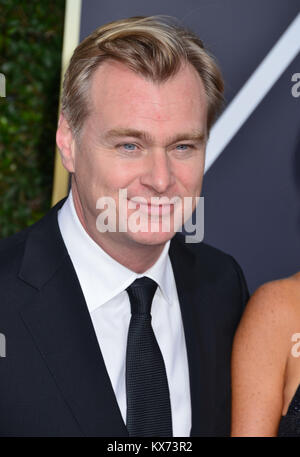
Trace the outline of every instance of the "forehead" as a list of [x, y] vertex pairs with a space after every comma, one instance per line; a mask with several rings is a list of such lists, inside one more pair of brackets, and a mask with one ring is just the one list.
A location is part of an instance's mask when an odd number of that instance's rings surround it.
[[163, 125], [174, 122], [194, 123], [206, 121], [207, 103], [203, 82], [194, 68], [189, 63], [182, 66], [176, 75], [161, 83], [156, 83], [134, 72], [122, 63], [111, 60], [108, 60], [98, 67], [92, 77], [90, 89], [91, 116], [95, 116], [104, 123], [119, 123], [121, 119], [136, 122], [159, 122]]

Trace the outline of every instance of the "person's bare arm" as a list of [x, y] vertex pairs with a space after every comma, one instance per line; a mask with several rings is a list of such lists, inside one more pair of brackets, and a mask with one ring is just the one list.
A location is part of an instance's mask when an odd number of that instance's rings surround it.
[[234, 339], [232, 358], [232, 423], [231, 436], [276, 436], [279, 423], [282, 412], [286, 362], [290, 348], [290, 341], [293, 316], [293, 309], [290, 284], [289, 280], [283, 280], [265, 284], [260, 287], [250, 299], [247, 305]]

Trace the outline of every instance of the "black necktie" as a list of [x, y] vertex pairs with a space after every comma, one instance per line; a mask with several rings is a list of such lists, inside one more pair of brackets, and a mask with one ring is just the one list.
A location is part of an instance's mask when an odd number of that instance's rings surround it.
[[157, 286], [155, 282], [147, 277], [143, 277], [136, 280], [126, 289], [130, 300], [132, 314], [128, 334], [126, 360], [126, 382], [127, 404], [127, 417], [126, 424], [130, 436], [172, 436], [172, 423], [170, 399], [167, 377], [163, 358], [151, 325], [151, 305]]

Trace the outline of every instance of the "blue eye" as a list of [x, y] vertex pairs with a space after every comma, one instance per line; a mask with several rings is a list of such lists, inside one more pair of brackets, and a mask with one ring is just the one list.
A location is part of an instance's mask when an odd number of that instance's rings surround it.
[[128, 151], [134, 151], [136, 147], [136, 145], [129, 143], [127, 143], [123, 145], [124, 149]]
[[190, 146], [191, 145], [182, 144], [181, 145], [177, 145], [176, 147], [177, 149], [182, 151], [187, 150]]

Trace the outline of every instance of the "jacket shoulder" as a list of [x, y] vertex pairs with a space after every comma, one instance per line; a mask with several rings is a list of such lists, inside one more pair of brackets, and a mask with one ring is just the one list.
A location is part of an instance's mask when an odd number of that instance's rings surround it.
[[211, 285], [214, 289], [218, 288], [219, 290], [234, 289], [239, 291], [240, 298], [244, 306], [249, 298], [249, 293], [244, 274], [240, 266], [233, 256], [219, 249], [204, 242], [196, 243], [186, 243], [184, 234], [177, 233], [175, 237], [176, 241], [183, 251], [189, 252], [194, 260], [194, 268], [198, 275], [205, 278], [207, 283]]
[[26, 240], [31, 229], [31, 227], [27, 227], [19, 232], [4, 239], [0, 240], [0, 281], [4, 277], [16, 270], [17, 266], [18, 267], [23, 256]]
[[64, 198], [53, 207], [39, 220], [30, 226], [4, 239], [0, 240], [0, 280], [15, 271], [16, 266], [20, 266], [20, 262], [22, 261], [27, 240], [30, 238], [31, 232], [33, 237], [40, 236], [44, 237], [46, 239], [56, 229], [57, 213], [67, 198]]
[[185, 247], [186, 250], [194, 255], [196, 259], [197, 263], [205, 263], [206, 267], [213, 266], [214, 270], [218, 267], [230, 266], [236, 268], [237, 263], [233, 257], [230, 254], [226, 253], [220, 249], [208, 244], [204, 242], [191, 243], [187, 243], [183, 234], [177, 232], [176, 237], [176, 241], [180, 244]]

